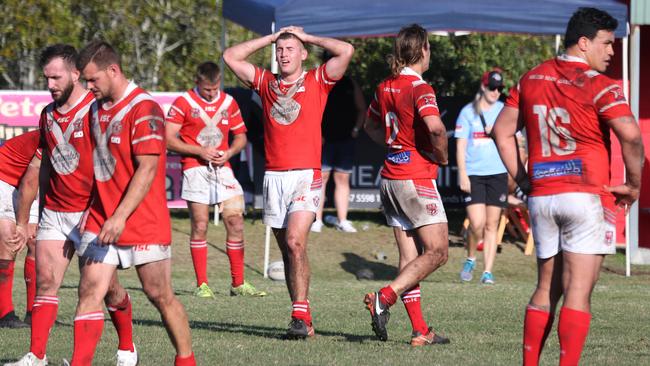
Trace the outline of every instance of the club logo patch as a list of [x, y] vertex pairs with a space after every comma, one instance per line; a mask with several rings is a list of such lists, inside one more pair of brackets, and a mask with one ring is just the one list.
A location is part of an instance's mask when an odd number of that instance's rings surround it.
[[436, 203], [430, 203], [426, 205], [426, 207], [427, 213], [432, 216], [433, 216], [437, 215], [438, 211], [438, 208]]

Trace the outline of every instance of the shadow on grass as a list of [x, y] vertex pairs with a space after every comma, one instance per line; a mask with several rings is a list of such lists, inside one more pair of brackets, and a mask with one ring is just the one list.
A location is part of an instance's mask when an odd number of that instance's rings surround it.
[[385, 281], [394, 279], [398, 273], [398, 268], [394, 266], [379, 262], [370, 261], [354, 253], [346, 252], [347, 253], [342, 253], [345, 259], [344, 261], [340, 263], [341, 268], [347, 272], [357, 277], [357, 273], [361, 270], [370, 270], [372, 273], [372, 280], [381, 280]]
[[[198, 329], [216, 332], [220, 332], [237, 334], [241, 334], [266, 338], [285, 340], [286, 328], [272, 327], [252, 325], [245, 325], [233, 323], [197, 321], [189, 321], [191, 329]], [[317, 336], [334, 337], [341, 337], [349, 342], [360, 343], [367, 341], [375, 340], [377, 338], [371, 335], [352, 334], [340, 332], [324, 331], [317, 328], [316, 331]], [[162, 321], [153, 320], [133, 319], [133, 323], [136, 325], [163, 327]]]

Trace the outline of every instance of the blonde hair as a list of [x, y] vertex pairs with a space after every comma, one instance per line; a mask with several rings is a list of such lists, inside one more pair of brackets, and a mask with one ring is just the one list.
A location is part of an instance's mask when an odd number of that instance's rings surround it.
[[428, 39], [426, 30], [417, 24], [412, 24], [401, 29], [395, 39], [393, 54], [390, 54], [387, 59], [390, 65], [392, 76], [398, 76], [404, 67], [415, 64], [421, 60], [424, 56], [421, 49], [428, 47]]

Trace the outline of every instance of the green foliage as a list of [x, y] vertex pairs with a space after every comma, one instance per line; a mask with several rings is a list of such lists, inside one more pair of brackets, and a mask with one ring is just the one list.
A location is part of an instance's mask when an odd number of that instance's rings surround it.
[[[496, 65], [504, 70], [505, 82], [508, 87], [514, 85], [523, 73], [535, 65], [554, 55], [554, 37], [544, 36], [490, 34], [472, 34], [464, 36], [430, 36], [431, 58], [430, 69], [422, 76], [432, 84], [438, 95], [473, 95], [477, 90], [481, 75]], [[367, 99], [371, 97], [377, 84], [391, 72], [385, 57], [392, 52], [393, 38], [368, 38], [348, 40], [355, 46], [356, 51], [348, 73], [359, 82]]]
[[[171, 91], [184, 90], [192, 85], [196, 65], [207, 60], [218, 61], [222, 51], [221, 38], [222, 21], [220, 16], [221, 10], [212, 0], [128, 0], [119, 1], [89, 0], [81, 2], [66, 0], [52, 2], [40, 0], [4, 0], [5, 19], [0, 27], [0, 88], [23, 89], [43, 89], [44, 85], [37, 66], [38, 54], [43, 47], [56, 42], [69, 43], [79, 48], [92, 39], [101, 38], [114, 45], [122, 53], [124, 73], [146, 88], [155, 91]], [[505, 69], [506, 82], [509, 87], [526, 70], [553, 55], [553, 37], [497, 34], [472, 34], [465, 36], [430, 36], [432, 53], [430, 70], [423, 75], [434, 87], [439, 95], [474, 95], [482, 72], [494, 66]], [[390, 73], [385, 57], [392, 51], [393, 38], [363, 38], [349, 40], [357, 50], [348, 72], [361, 86], [367, 99], [371, 97], [377, 84]], [[260, 36], [228, 21], [226, 45], [231, 45]], [[272, 55], [270, 47], [253, 54], [250, 59], [255, 64], [269, 68]], [[320, 50], [312, 46], [306, 66], [312, 67], [320, 63]], [[224, 86], [238, 85], [238, 80], [227, 70], [224, 74]]]

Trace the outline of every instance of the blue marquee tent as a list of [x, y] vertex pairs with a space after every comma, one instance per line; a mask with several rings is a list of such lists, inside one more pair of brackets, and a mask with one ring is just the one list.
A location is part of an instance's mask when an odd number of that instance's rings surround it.
[[627, 36], [627, 4], [614, 0], [515, 0], [456, 0], [450, 1], [414, 0], [247, 0], [223, 0], [223, 17], [261, 34], [269, 34], [273, 25], [276, 30], [289, 25], [302, 25], [308, 33], [325, 36], [341, 37], [379, 36], [396, 34], [402, 26], [416, 22], [429, 31], [464, 31], [542, 34], [564, 34], [567, 22], [571, 15], [580, 6], [594, 6], [606, 11], [619, 20], [620, 25], [616, 32], [617, 37]]

